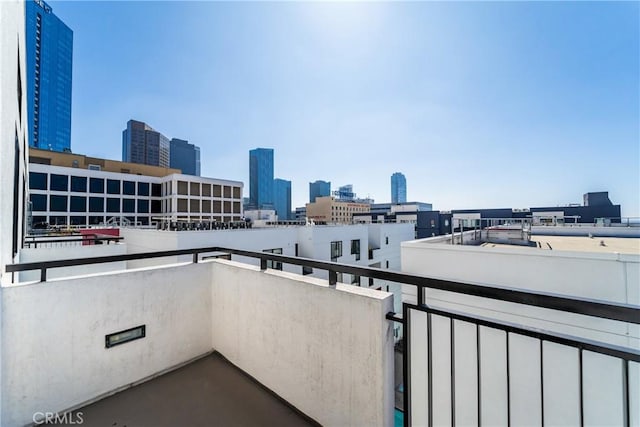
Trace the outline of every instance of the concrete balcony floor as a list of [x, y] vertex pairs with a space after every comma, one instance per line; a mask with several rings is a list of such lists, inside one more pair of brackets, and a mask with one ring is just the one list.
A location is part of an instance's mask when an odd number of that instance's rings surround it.
[[286, 404], [219, 354], [214, 353], [178, 369], [84, 407], [73, 412], [82, 412], [83, 424], [89, 426], [122, 427], [201, 426], [318, 426], [313, 421]]

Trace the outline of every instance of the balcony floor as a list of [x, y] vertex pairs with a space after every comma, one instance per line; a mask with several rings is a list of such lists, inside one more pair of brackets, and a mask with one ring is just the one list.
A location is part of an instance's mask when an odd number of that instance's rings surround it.
[[281, 401], [254, 380], [249, 377], [219, 354], [214, 353], [188, 365], [84, 407], [75, 411], [83, 413], [84, 425], [113, 427], [176, 426], [309, 426], [317, 425]]

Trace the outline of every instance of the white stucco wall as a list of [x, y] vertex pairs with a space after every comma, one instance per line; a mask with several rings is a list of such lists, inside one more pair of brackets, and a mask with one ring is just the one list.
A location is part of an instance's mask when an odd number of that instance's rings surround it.
[[[126, 243], [118, 243], [120, 244], [84, 245], [57, 247], [24, 248], [20, 251], [19, 258], [19, 262], [24, 263], [46, 261], [69, 259], [74, 259], [127, 254]], [[113, 271], [118, 271], [126, 269], [126, 262], [118, 262], [99, 264], [95, 264], [47, 269], [47, 279], [67, 277]], [[19, 273], [19, 282], [40, 280], [40, 270], [33, 270]]]
[[[3, 426], [18, 426], [33, 422], [33, 412], [59, 412], [105, 394], [203, 354], [211, 350], [211, 266], [206, 264], [186, 265], [55, 280], [44, 283], [3, 288], [3, 391], [2, 398]], [[147, 338], [105, 349], [105, 335], [145, 324]]]
[[[492, 286], [498, 286], [629, 304], [640, 305], [640, 257], [636, 255], [559, 251], [538, 251], [533, 248], [512, 247], [504, 249], [427, 243], [422, 240], [402, 244], [402, 271], [442, 279]], [[633, 325], [497, 301], [489, 301], [469, 296], [457, 295], [445, 291], [427, 290], [427, 303], [436, 306], [524, 324], [534, 327], [581, 336], [627, 346], [640, 347], [640, 328]], [[403, 300], [415, 301], [415, 287], [404, 286]]]
[[231, 361], [321, 424], [328, 426], [393, 426], [393, 336], [391, 323], [385, 320], [385, 315], [392, 307], [392, 294], [340, 284], [334, 290], [323, 280], [271, 270], [260, 272], [258, 268], [229, 261], [219, 260], [214, 268], [212, 300], [214, 304], [213, 323], [221, 327], [213, 327], [213, 346]]
[[[4, 426], [31, 423], [34, 412], [60, 412], [78, 406], [215, 350], [305, 413], [325, 425], [393, 425], [393, 336], [391, 323], [384, 316], [392, 307], [392, 295], [346, 285], [330, 288], [326, 281], [273, 270], [259, 271], [259, 267], [223, 260], [213, 260], [195, 264], [187, 263], [51, 280], [45, 283], [19, 284], [4, 288], [2, 296], [3, 393], [1, 403]], [[105, 349], [105, 335], [145, 324], [146, 338]]]

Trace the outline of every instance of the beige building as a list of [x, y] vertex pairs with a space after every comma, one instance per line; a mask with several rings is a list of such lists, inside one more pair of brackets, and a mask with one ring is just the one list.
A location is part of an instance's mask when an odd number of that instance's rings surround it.
[[29, 150], [29, 163], [74, 168], [86, 169], [100, 171], [121, 173], [150, 176], [155, 177], [163, 177], [172, 174], [179, 174], [183, 172], [179, 169], [175, 169], [149, 165], [97, 158], [77, 154], [37, 149], [31, 147]]
[[361, 203], [350, 201], [345, 201], [337, 199], [331, 196], [317, 197], [315, 203], [306, 203], [307, 218], [317, 221], [324, 221], [328, 223], [352, 223], [353, 213], [362, 213], [370, 211], [370, 205], [366, 203]]

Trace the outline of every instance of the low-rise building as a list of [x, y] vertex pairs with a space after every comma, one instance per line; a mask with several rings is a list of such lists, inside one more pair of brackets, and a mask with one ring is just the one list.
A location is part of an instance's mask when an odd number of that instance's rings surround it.
[[200, 222], [205, 223], [239, 221], [243, 217], [241, 199], [243, 186], [241, 182], [185, 175], [174, 169], [95, 158], [73, 154], [31, 149], [29, 169], [29, 195], [32, 227], [59, 226], [94, 226], [112, 221], [122, 224], [148, 226], [154, 224], [177, 222]]
[[315, 203], [306, 203], [306, 214], [309, 219], [331, 223], [336, 223], [349, 224], [353, 222], [353, 214], [360, 213], [369, 212], [371, 204], [337, 199], [331, 196], [326, 197], [317, 197]]

